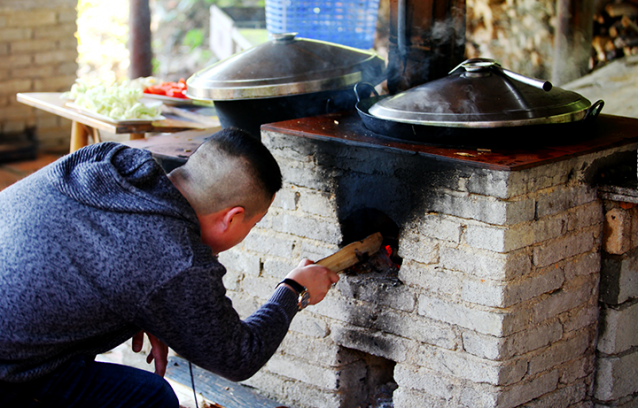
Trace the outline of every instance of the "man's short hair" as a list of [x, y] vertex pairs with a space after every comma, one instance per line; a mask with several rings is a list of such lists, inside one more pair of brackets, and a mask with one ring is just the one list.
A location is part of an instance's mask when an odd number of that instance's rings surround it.
[[282, 177], [279, 166], [270, 152], [258, 139], [244, 131], [236, 128], [226, 128], [210, 136], [191, 156], [183, 167], [191, 192], [195, 192], [195, 210], [202, 214], [209, 214], [225, 208], [237, 206], [243, 207], [249, 217], [267, 209], [275, 193], [281, 189]]

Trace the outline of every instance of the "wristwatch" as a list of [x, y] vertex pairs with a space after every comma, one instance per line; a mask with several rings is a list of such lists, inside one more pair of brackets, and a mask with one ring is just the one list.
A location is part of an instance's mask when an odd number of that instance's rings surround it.
[[298, 295], [298, 310], [300, 311], [309, 305], [310, 296], [306, 288], [297, 282], [291, 279], [286, 278], [280, 282], [277, 286], [282, 284], [286, 284], [292, 288]]

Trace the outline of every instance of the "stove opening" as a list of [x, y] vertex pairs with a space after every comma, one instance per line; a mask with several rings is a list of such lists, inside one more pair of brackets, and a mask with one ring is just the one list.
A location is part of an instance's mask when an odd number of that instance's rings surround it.
[[374, 272], [389, 276], [397, 276], [400, 267], [402, 263], [402, 258], [398, 256], [398, 245], [399, 227], [389, 216], [378, 210], [371, 208], [364, 208], [354, 212], [343, 221], [341, 225], [344, 246], [350, 243], [361, 240], [376, 232], [381, 232], [383, 239], [382, 248], [373, 256], [344, 271], [347, 274], [360, 274], [363, 272]]
[[396, 362], [380, 357], [364, 353], [360, 353], [363, 355], [363, 360], [366, 364], [366, 372], [365, 376], [359, 380], [362, 393], [359, 397], [361, 398], [358, 405], [359, 407], [374, 408], [394, 408], [392, 397], [393, 393], [398, 387], [393, 378], [393, 373]]

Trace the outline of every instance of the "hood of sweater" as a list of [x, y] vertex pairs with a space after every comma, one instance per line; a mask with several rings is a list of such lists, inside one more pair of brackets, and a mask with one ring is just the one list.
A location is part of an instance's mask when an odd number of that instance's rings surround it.
[[169, 179], [163, 169], [153, 158], [149, 151], [132, 148], [113, 142], [104, 142], [85, 147], [60, 159], [48, 168], [48, 179], [61, 193], [80, 203], [104, 210], [135, 213], [151, 213], [186, 219], [193, 222], [198, 223], [194, 210]]

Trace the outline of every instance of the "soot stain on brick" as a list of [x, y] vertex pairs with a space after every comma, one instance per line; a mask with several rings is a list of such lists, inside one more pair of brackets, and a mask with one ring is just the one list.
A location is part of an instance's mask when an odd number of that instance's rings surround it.
[[431, 209], [442, 188], [457, 189], [459, 177], [468, 177], [471, 173], [460, 164], [438, 160], [408, 151], [387, 150], [372, 146], [368, 147], [354, 146], [338, 142], [314, 140], [308, 139], [308, 143], [314, 143], [316, 165], [321, 169], [319, 175], [326, 175], [325, 184], [333, 187], [336, 201], [339, 220], [343, 222], [354, 212], [367, 208], [374, 209], [388, 215], [400, 228], [421, 217]]
[[374, 333], [367, 332], [356, 330], [346, 330], [344, 336], [349, 342], [353, 346], [361, 345], [365, 345], [364, 349], [368, 349], [373, 348], [379, 351], [380, 353], [385, 355], [388, 354], [392, 351], [393, 347], [392, 341], [389, 341], [380, 337], [374, 336]]

